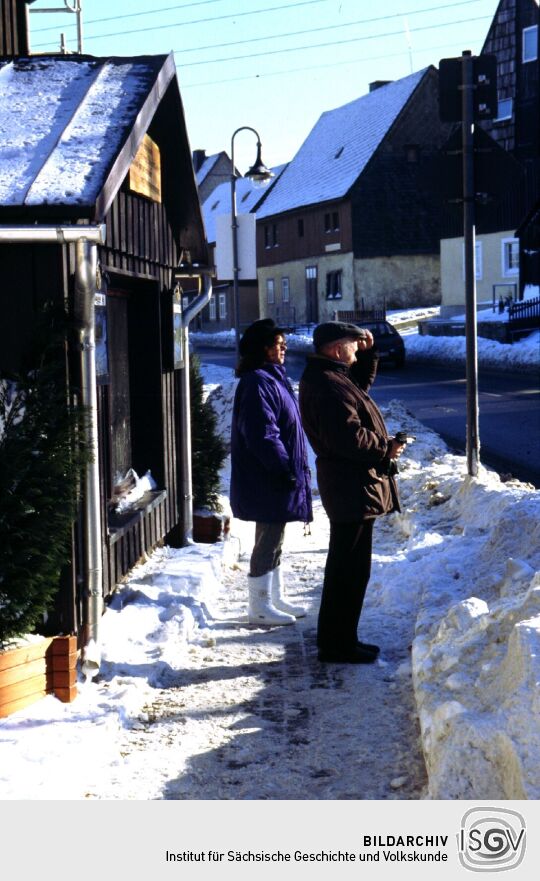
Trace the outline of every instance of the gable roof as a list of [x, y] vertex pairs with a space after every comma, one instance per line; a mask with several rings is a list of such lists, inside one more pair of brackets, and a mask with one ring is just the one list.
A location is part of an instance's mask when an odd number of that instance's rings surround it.
[[306, 206], [343, 198], [360, 175], [430, 68], [426, 68], [400, 80], [384, 85], [365, 95], [336, 109], [323, 113], [276, 185], [269, 194], [257, 214], [259, 219]]
[[131, 58], [94, 58], [90, 56], [39, 56], [0, 61], [0, 205], [20, 208], [45, 205], [87, 208], [101, 201], [100, 213], [104, 215], [116, 191], [104, 195], [109, 177], [117, 179], [127, 172], [162, 95], [175, 74], [174, 60], [171, 56], [147, 56]]
[[[215, 188], [202, 205], [203, 215], [208, 242], [216, 242], [216, 216], [224, 214], [231, 214], [231, 182], [224, 182]], [[237, 215], [248, 213], [256, 209], [258, 204], [263, 201], [269, 191], [265, 188], [257, 187], [249, 177], [239, 177], [236, 182], [236, 211]], [[275, 177], [269, 184], [270, 190], [277, 180], [287, 166], [283, 164], [272, 169]]]
[[217, 153], [210, 156], [206, 157], [204, 161], [196, 173], [196, 180], [198, 185], [200, 185], [211, 171], [220, 157], [224, 153]]

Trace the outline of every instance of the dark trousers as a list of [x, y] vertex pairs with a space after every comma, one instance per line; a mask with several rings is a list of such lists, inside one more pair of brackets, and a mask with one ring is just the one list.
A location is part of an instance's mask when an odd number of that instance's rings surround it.
[[356, 645], [358, 623], [371, 570], [373, 518], [359, 522], [351, 523], [330, 523], [330, 539], [318, 620], [317, 643], [320, 649], [330, 650], [337, 649], [347, 649]]
[[255, 542], [250, 561], [250, 570], [249, 574], [253, 577], [259, 577], [276, 568], [280, 563], [285, 531], [285, 523], [267, 523], [257, 522], [255, 529]]

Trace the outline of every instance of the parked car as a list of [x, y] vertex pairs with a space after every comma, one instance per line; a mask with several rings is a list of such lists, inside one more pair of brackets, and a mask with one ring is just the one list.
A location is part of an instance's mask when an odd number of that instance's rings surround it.
[[385, 363], [392, 362], [398, 368], [403, 368], [405, 363], [405, 347], [404, 342], [401, 336], [394, 326], [387, 321], [370, 321], [357, 324], [370, 331], [374, 337], [375, 344], [380, 356], [380, 363]]

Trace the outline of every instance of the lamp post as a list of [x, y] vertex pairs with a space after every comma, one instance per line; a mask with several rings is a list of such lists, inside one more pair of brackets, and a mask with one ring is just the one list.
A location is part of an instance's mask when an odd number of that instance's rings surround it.
[[231, 140], [231, 219], [233, 262], [233, 285], [234, 307], [235, 341], [236, 357], [239, 358], [240, 324], [239, 281], [238, 236], [238, 225], [236, 205], [236, 177], [234, 157], [234, 139], [239, 132], [246, 130], [253, 132], [257, 138], [257, 153], [254, 165], [250, 167], [244, 176], [259, 184], [265, 184], [273, 177], [273, 173], [263, 164], [261, 157], [261, 143], [259, 134], [254, 128], [247, 126], [242, 126], [233, 133]]

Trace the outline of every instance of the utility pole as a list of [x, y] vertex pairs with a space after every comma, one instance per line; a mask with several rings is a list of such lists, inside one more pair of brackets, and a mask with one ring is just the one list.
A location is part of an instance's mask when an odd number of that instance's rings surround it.
[[476, 477], [478, 473], [480, 446], [479, 429], [477, 330], [475, 243], [475, 120], [494, 118], [497, 114], [497, 59], [493, 54], [474, 57], [469, 50], [463, 52], [461, 58], [441, 59], [439, 69], [439, 94], [440, 114], [441, 120], [461, 123], [461, 153], [464, 255], [466, 338], [466, 385], [467, 391], [466, 414], [466, 453], [468, 474]]
[[467, 416], [466, 451], [468, 474], [477, 477], [480, 451], [479, 430], [478, 382], [477, 335], [476, 315], [477, 311], [475, 243], [475, 197], [474, 174], [474, 85], [473, 59], [470, 51], [463, 51], [462, 56], [462, 150], [464, 257], [466, 337], [466, 381], [467, 393], [466, 412]]

